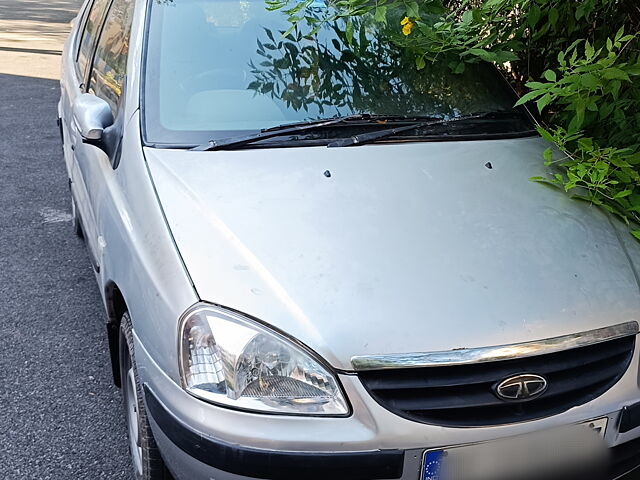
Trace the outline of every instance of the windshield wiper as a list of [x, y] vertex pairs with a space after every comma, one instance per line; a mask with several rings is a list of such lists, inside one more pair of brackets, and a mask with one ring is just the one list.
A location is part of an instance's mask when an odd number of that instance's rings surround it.
[[502, 115], [506, 114], [509, 116], [519, 115], [515, 112], [506, 111], [502, 112], [480, 112], [472, 114], [434, 120], [413, 123], [409, 125], [360, 134], [347, 138], [343, 138], [330, 143], [326, 146], [331, 147], [345, 147], [365, 144], [396, 135], [405, 132], [434, 126], [445, 125], [472, 120], [489, 118], [495, 115]]
[[327, 119], [317, 120], [287, 125], [283, 125], [262, 130], [258, 133], [242, 136], [226, 138], [218, 140], [211, 140], [206, 144], [190, 149], [193, 151], [210, 151], [233, 147], [239, 147], [266, 139], [293, 134], [317, 128], [325, 127], [352, 120], [359, 120], [364, 118], [364, 115], [349, 115], [351, 116], [338, 117]]
[[404, 117], [381, 116], [366, 114], [356, 114], [346, 116], [307, 121], [299, 123], [282, 125], [261, 130], [260, 132], [244, 136], [233, 137], [217, 140], [211, 140], [206, 144], [190, 149], [194, 151], [209, 151], [234, 148], [254, 143], [259, 141], [276, 137], [290, 135], [318, 128], [328, 127], [342, 123], [361, 120], [364, 121], [374, 121], [379, 122], [384, 120], [400, 118], [404, 119]]
[[399, 123], [403, 122], [405, 123], [410, 122], [432, 120], [440, 119], [442, 117], [426, 116], [374, 114], [367, 113], [365, 114], [355, 114], [347, 116], [336, 117], [312, 120], [302, 122], [290, 123], [262, 129], [261, 132], [281, 131], [289, 128], [308, 125], [313, 127], [322, 126], [327, 122], [331, 122], [330, 125], [335, 123], [356, 121], [360, 120], [364, 122], [383, 125], [388, 122]]
[[319, 128], [328, 127], [344, 123], [362, 121], [376, 125], [383, 125], [388, 122], [411, 122], [407, 125], [375, 131], [340, 139], [328, 144], [328, 147], [341, 147], [365, 144], [404, 132], [433, 126], [450, 124], [469, 120], [488, 118], [494, 115], [506, 114], [512, 116], [517, 113], [506, 111], [504, 112], [481, 112], [462, 116], [446, 118], [438, 118], [422, 116], [381, 115], [369, 114], [359, 114], [308, 121], [292, 124], [286, 124], [261, 130], [260, 132], [244, 136], [233, 137], [210, 141], [206, 144], [191, 148], [192, 151], [210, 151], [236, 148], [273, 138], [281, 136], [287, 136]]
[[244, 136], [233, 137], [210, 141], [206, 144], [191, 148], [192, 151], [210, 151], [235, 148], [240, 147], [264, 140], [281, 136], [286, 136], [319, 128], [328, 127], [344, 123], [361, 121], [378, 125], [382, 125], [387, 122], [412, 122], [422, 119], [426, 119], [433, 120], [433, 117], [400, 116], [394, 115], [357, 114], [352, 115], [313, 120], [298, 123], [281, 125], [264, 129], [257, 133]]

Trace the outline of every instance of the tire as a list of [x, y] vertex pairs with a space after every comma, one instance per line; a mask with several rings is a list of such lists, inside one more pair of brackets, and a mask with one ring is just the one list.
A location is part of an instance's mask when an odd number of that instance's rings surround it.
[[143, 389], [139, 379], [134, 354], [131, 322], [129, 314], [125, 313], [122, 318], [120, 329], [120, 372], [124, 407], [128, 433], [129, 448], [136, 480], [174, 480], [165, 465], [153, 436], [143, 400]]
[[81, 220], [78, 212], [73, 194], [71, 194], [72, 226], [74, 232], [77, 237], [84, 239], [84, 233], [83, 233]]

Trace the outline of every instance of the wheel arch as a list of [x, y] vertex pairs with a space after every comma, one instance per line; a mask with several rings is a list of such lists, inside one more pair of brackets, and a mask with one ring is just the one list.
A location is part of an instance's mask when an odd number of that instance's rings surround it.
[[127, 303], [121, 290], [115, 282], [109, 281], [105, 288], [105, 301], [108, 318], [106, 325], [113, 379], [115, 385], [121, 387], [119, 352], [120, 330], [120, 324], [124, 313], [128, 311]]

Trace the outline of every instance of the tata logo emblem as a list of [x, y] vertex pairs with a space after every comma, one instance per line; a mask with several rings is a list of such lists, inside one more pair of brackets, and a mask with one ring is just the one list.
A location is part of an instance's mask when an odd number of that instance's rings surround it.
[[513, 376], [506, 379], [499, 383], [495, 389], [497, 396], [504, 400], [529, 400], [537, 397], [541, 395], [546, 391], [548, 384], [546, 379], [541, 376], [533, 374], [523, 374], [521, 375]]

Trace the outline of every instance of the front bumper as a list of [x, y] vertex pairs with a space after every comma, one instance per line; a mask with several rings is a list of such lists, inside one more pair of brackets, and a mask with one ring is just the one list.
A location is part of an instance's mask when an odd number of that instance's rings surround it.
[[638, 389], [638, 351], [623, 378], [606, 393], [588, 403], [554, 416], [534, 421], [482, 428], [447, 428], [407, 420], [390, 412], [372, 400], [357, 377], [353, 375], [340, 375], [340, 380], [353, 407], [353, 414], [347, 418], [297, 417], [250, 413], [212, 405], [190, 396], [156, 364], [134, 334], [136, 354], [140, 377], [146, 388], [146, 402], [153, 431], [164, 458], [176, 477], [183, 480], [307, 479], [358, 480], [418, 480], [424, 449], [495, 440], [606, 416], [609, 422], [604, 441], [614, 455], [610, 479], [630, 470], [640, 464], [640, 425], [640, 407], [629, 408], [640, 400]]
[[[161, 451], [173, 474], [180, 480], [239, 480], [260, 479], [283, 480], [327, 480], [379, 480], [418, 479], [419, 469], [415, 461], [422, 451], [384, 450], [360, 452], [295, 452], [255, 449], [207, 437], [189, 428], [169, 412], [150, 389], [145, 384], [145, 400], [153, 431]], [[610, 480], [617, 479], [640, 467], [640, 438], [612, 447], [606, 473], [590, 480]], [[640, 403], [633, 406], [633, 415], [620, 415], [619, 425], [625, 425], [640, 411]]]

